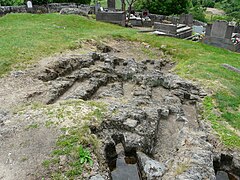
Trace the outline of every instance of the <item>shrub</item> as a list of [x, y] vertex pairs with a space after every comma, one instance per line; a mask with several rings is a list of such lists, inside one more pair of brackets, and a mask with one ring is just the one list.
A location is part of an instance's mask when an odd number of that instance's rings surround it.
[[187, 13], [191, 4], [189, 0], [167, 0], [169, 1], [163, 0], [151, 0], [153, 1], [145, 0], [138, 0], [134, 5], [135, 9], [138, 10], [147, 9], [152, 13], [167, 15], [178, 14]]
[[204, 22], [206, 22], [205, 13], [205, 8], [204, 8], [199, 5], [198, 5], [194, 7], [190, 10], [190, 11], [193, 16], [194, 19]]
[[0, 0], [0, 6], [14, 6], [23, 4], [23, 0]]

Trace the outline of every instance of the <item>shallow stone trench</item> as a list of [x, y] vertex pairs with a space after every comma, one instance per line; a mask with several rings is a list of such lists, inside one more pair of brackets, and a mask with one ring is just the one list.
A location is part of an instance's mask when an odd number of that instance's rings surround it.
[[[203, 90], [189, 82], [184, 80], [173, 74], [163, 73], [162, 69], [167, 62], [162, 61], [146, 60], [139, 62], [133, 59], [124, 59], [112, 56], [107, 53], [90, 53], [89, 55], [73, 56], [70, 58], [62, 59], [48, 66], [39, 74], [38, 78], [45, 82], [49, 89], [45, 95], [45, 104], [54, 103], [60, 100], [73, 99], [93, 100], [102, 101], [108, 104], [109, 114], [105, 118], [100, 127], [91, 127], [92, 132], [98, 135], [104, 141], [103, 152], [103, 156], [108, 164], [119, 155], [115, 147], [122, 143], [124, 154], [133, 154], [138, 160], [138, 166], [141, 173], [142, 179], [215, 179], [214, 164], [216, 168], [216, 161], [213, 161], [213, 148], [211, 144], [207, 142], [207, 135], [199, 123], [197, 110], [196, 106], [206, 94]], [[100, 178], [101, 171], [97, 176], [91, 179]]]

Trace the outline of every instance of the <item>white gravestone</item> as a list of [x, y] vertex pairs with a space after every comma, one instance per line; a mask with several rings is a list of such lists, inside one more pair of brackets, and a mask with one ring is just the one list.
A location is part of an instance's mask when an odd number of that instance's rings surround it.
[[33, 8], [32, 3], [31, 1], [27, 1], [27, 7], [29, 8]]

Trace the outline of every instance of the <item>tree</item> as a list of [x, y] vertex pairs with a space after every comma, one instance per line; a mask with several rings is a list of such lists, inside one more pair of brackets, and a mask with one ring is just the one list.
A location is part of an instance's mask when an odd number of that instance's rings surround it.
[[12, 6], [19, 5], [23, 4], [23, 0], [0, 0], [0, 6]]
[[128, 18], [130, 18], [130, 16], [132, 9], [133, 4], [138, 0], [126, 0], [126, 1], [128, 5]]
[[152, 13], [160, 14], [165, 15], [180, 14], [184, 13], [188, 13], [188, 12], [190, 8], [191, 0], [138, 0], [135, 4], [134, 8], [135, 7], [138, 10], [147, 9]]
[[197, 5], [193, 7], [190, 11], [190, 12], [193, 16], [194, 19], [204, 22], [206, 22], [205, 13], [205, 8], [201, 7], [203, 6]]
[[50, 3], [51, 0], [32, 0], [32, 4], [35, 5], [45, 5], [49, 3]]

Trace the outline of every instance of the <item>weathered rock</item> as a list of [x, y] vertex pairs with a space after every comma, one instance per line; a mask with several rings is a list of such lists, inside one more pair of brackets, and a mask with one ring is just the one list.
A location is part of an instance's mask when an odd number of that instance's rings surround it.
[[127, 119], [123, 124], [131, 128], [137, 127], [136, 126], [138, 122], [137, 120], [129, 119]]
[[179, 116], [178, 114], [176, 121], [187, 122], [188, 122], [187, 118], [183, 116]]
[[161, 179], [166, 169], [166, 167], [162, 164], [159, 162], [152, 159], [143, 153], [141, 152], [137, 152], [137, 154], [140, 166], [141, 171], [143, 175], [143, 178], [146, 178], [148, 180], [154, 180]]
[[[202, 91], [196, 86], [172, 74], [165, 74], [159, 70], [159, 66], [163, 66], [155, 61], [138, 62], [133, 59], [127, 60], [115, 57], [105, 53], [100, 54], [94, 53], [84, 57], [73, 57], [68, 60], [65, 58], [54, 65], [48, 67], [49, 73], [44, 72], [41, 79], [45, 81], [50, 81], [49, 93], [53, 103], [59, 99], [68, 99], [99, 100], [106, 103], [110, 112], [104, 119], [101, 125], [95, 128], [93, 132], [103, 139], [104, 155], [107, 160], [117, 156], [116, 147], [120, 142], [124, 148], [124, 152], [133, 152], [140, 151], [152, 156], [156, 155], [161, 156], [159, 149], [164, 151], [160, 161], [165, 163], [164, 165], [155, 160], [148, 158], [143, 161], [143, 156], [141, 161], [145, 163], [142, 168], [148, 179], [171, 179], [178, 178], [187, 179], [196, 178], [193, 176], [194, 172], [199, 179], [208, 177], [211, 179], [214, 175], [211, 154], [212, 147], [206, 141], [206, 137], [199, 131], [195, 107], [190, 103], [199, 101]], [[179, 172], [179, 163], [186, 163], [185, 171]], [[111, 50], [104, 45], [98, 49], [103, 52], [107, 52]], [[163, 144], [161, 148], [160, 147], [161, 142], [168, 143], [165, 148]], [[170, 169], [170, 162], [173, 164]], [[162, 137], [167, 138], [162, 141]], [[174, 171], [178, 171], [177, 176]], [[207, 170], [203, 169], [207, 166]]]
[[96, 175], [91, 177], [89, 180], [104, 180], [104, 178], [99, 174]]

